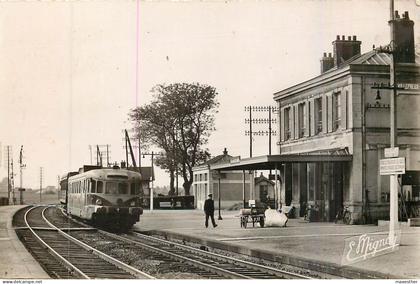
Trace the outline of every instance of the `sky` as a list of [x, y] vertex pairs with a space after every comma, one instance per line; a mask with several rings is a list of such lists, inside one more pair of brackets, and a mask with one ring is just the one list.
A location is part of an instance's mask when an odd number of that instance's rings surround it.
[[[91, 162], [89, 146], [109, 144], [111, 162], [120, 161], [125, 157], [123, 129], [133, 127], [128, 120], [129, 110], [151, 101], [151, 88], [160, 83], [195, 82], [212, 85], [217, 89], [220, 106], [215, 122], [216, 130], [211, 136], [207, 146], [213, 156], [221, 154], [225, 147], [232, 156], [249, 157], [249, 137], [244, 135], [246, 128], [244, 107], [250, 105], [274, 105], [273, 93], [316, 76], [320, 73], [320, 58], [324, 52], [332, 52], [332, 41], [339, 35], [356, 35], [362, 42], [362, 53], [370, 51], [373, 46], [389, 44], [389, 0], [378, 0], [236, 1], [106, 1], [92, 0], [86, 1], [0, 2], [0, 178], [7, 177], [6, 145], [11, 145], [14, 164], [14, 172], [18, 174], [18, 161], [20, 146], [24, 147], [23, 187], [40, 187], [40, 167], [43, 167], [43, 187], [57, 184], [57, 177]], [[395, 1], [395, 10], [408, 11], [415, 24], [416, 39], [420, 37], [420, 6], [415, 5], [415, 0]], [[253, 144], [253, 156], [268, 154], [268, 137], [255, 137]], [[155, 185], [164, 186], [170, 182], [164, 171], [157, 170]], [[150, 166], [150, 156], [142, 159], [142, 165]], [[274, 136], [272, 148], [273, 155], [277, 151]], [[266, 126], [257, 125], [254, 130], [266, 130]], [[266, 113], [255, 113], [255, 117], [265, 118]], [[19, 186], [19, 174], [15, 179], [15, 186]]]

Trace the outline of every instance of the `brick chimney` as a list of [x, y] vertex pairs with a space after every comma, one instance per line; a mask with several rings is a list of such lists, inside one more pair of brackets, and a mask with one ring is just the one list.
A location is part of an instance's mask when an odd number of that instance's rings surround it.
[[401, 19], [397, 11], [395, 11], [395, 16], [393, 21], [390, 21], [390, 23], [394, 29], [395, 41], [394, 43], [396, 51], [395, 56], [395, 61], [401, 63], [415, 63], [415, 53], [414, 30], [414, 22], [409, 19], [409, 14], [406, 10]]
[[321, 74], [322, 74], [334, 67], [334, 59], [331, 54], [332, 53], [328, 53], [328, 57], [326, 52], [324, 52], [323, 56], [320, 61], [321, 65]]
[[337, 37], [335, 41], [333, 41], [334, 61], [334, 66], [337, 67], [341, 66], [343, 62], [344, 62], [356, 55], [360, 55], [361, 51], [360, 52], [361, 46], [361, 41], [358, 41], [355, 35], [354, 34], [352, 38], [350, 35], [346, 41], [344, 34], [343, 36], [342, 34], [341, 40], [339, 35], [337, 35]]

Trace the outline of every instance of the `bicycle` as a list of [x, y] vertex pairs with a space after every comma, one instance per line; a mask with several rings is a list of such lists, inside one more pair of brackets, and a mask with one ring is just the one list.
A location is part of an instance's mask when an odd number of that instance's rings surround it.
[[341, 209], [343, 210], [338, 211], [338, 212], [335, 218], [335, 223], [336, 223], [340, 220], [342, 220], [344, 224], [349, 225], [351, 222], [351, 211], [349, 211], [349, 207], [348, 206], [345, 206]]

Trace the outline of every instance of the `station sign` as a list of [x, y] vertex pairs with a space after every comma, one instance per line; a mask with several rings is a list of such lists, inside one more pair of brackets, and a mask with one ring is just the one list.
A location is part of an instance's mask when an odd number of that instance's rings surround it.
[[399, 156], [399, 148], [397, 147], [394, 147], [390, 148], [385, 148], [384, 151], [385, 158], [395, 158]]
[[405, 166], [406, 166], [404, 157], [399, 157], [401, 158], [395, 158], [381, 159], [380, 162], [380, 175], [391, 175], [404, 174], [405, 172]]

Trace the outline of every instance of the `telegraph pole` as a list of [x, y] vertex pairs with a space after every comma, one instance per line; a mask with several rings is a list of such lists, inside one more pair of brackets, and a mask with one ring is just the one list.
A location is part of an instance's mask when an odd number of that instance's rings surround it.
[[[277, 132], [272, 130], [272, 125], [277, 123], [276, 119], [272, 119], [272, 112], [277, 112], [277, 107], [269, 106], [247, 106], [244, 111], [249, 111], [249, 118], [244, 120], [247, 125], [249, 122], [249, 130], [245, 131], [245, 135], [250, 137], [249, 144], [250, 142], [250, 157], [252, 157], [253, 146], [252, 140], [254, 136], [268, 136], [268, 155], [271, 155], [272, 136], [276, 136]], [[253, 131], [253, 124], [268, 124], [268, 131], [258, 130], [260, 131]], [[252, 113], [253, 111], [258, 112], [268, 112], [268, 118], [253, 118]]]
[[150, 212], [154, 211], [153, 210], [153, 198], [154, 180], [154, 156], [160, 155], [164, 155], [160, 153], [156, 153], [152, 151], [151, 153], [143, 153], [143, 159], [146, 155], [150, 155], [151, 157], [151, 185], [152, 183], [150, 190]]
[[[395, 65], [395, 30], [394, 23], [395, 18], [394, 11], [394, 1], [390, 0], [390, 20], [389, 22], [390, 26], [391, 38], [390, 47], [391, 51], [390, 74], [390, 84], [393, 88], [390, 100], [390, 143], [391, 143], [390, 147], [393, 148], [397, 145], [397, 118], [396, 114], [397, 102], [397, 97]], [[395, 230], [398, 229], [398, 176], [395, 174], [390, 176], [390, 228], [389, 236], [391, 244], [395, 244], [396, 239]]]
[[16, 202], [14, 188], [14, 170], [13, 157], [11, 160], [11, 185], [12, 199], [13, 205], [16, 205]]
[[40, 167], [40, 204], [42, 201], [42, 189], [43, 173], [43, 167]]
[[[397, 105], [397, 90], [402, 89], [397, 87], [396, 78], [396, 62], [395, 29], [394, 25], [395, 21], [394, 0], [390, 0], [390, 18], [389, 22], [390, 28], [390, 36], [391, 40], [389, 46], [377, 48], [376, 51], [386, 53], [390, 55], [390, 79], [389, 86], [374, 86], [373, 89], [387, 89], [391, 90], [390, 103], [390, 147], [394, 148], [398, 146], [397, 137], [397, 117], [396, 113]], [[390, 244], [395, 245], [396, 238], [396, 234], [395, 230], [398, 229], [398, 174], [390, 174], [390, 213], [389, 236]]]
[[60, 175], [57, 175], [57, 195], [59, 202], [60, 200]]
[[6, 145], [7, 157], [7, 168], [8, 174], [7, 178], [8, 184], [7, 190], [8, 194], [8, 204], [10, 204], [10, 147], [11, 147], [9, 144], [7, 147]]
[[20, 194], [19, 192], [20, 200], [20, 204], [23, 205], [23, 170], [26, 166], [23, 162], [23, 146], [22, 144], [19, 156], [19, 160], [20, 174], [20, 190], [19, 188]]

